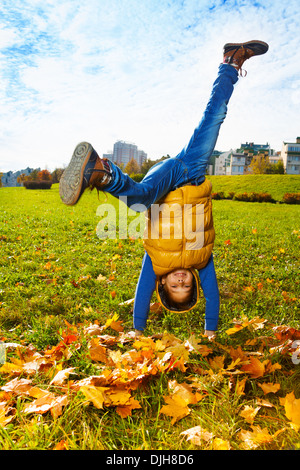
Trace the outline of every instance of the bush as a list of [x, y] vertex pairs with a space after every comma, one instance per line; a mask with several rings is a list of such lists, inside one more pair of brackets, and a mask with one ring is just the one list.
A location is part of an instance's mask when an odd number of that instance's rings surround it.
[[50, 181], [44, 181], [40, 180], [42, 181], [27, 181], [23, 182], [24, 187], [27, 189], [50, 189], [52, 185], [52, 182]]
[[145, 174], [141, 174], [140, 173], [136, 174], [130, 174], [130, 177], [136, 182], [140, 182], [145, 176]]
[[225, 199], [224, 193], [222, 192], [216, 192], [211, 194], [212, 199], [218, 200]]
[[235, 194], [233, 198], [235, 200], [249, 202], [265, 202], [274, 203], [275, 201], [270, 194], [266, 193], [260, 193], [252, 192], [249, 194], [247, 193]]
[[285, 193], [283, 197], [283, 202], [287, 204], [300, 204], [300, 193]]

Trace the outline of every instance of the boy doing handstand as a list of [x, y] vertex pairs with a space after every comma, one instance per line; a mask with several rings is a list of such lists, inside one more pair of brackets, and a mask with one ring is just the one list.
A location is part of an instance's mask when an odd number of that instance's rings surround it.
[[[205, 178], [207, 164], [215, 146], [221, 125], [226, 117], [228, 103], [244, 61], [254, 56], [266, 53], [269, 46], [264, 42], [255, 40], [242, 43], [229, 43], [224, 46], [223, 57], [210, 97], [202, 118], [189, 143], [176, 157], [164, 160], [153, 166], [141, 182], [137, 183], [121, 171], [113, 162], [100, 158], [89, 143], [83, 142], [76, 147], [71, 160], [60, 181], [60, 195], [63, 202], [68, 205], [75, 205], [86, 188], [102, 190], [116, 197], [125, 197], [128, 207], [134, 206], [134, 211], [147, 211], [147, 219], [148, 234], [144, 240], [145, 252], [141, 272], [136, 291], [134, 309], [134, 328], [140, 333], [145, 329], [151, 297], [155, 288], [160, 302], [168, 309], [175, 312], [191, 310], [197, 302], [199, 293], [199, 278], [206, 302], [205, 317], [205, 334], [212, 337], [217, 329], [219, 313], [219, 295], [212, 254], [215, 233], [213, 226], [211, 206], [211, 184]], [[165, 204], [170, 208], [176, 203], [177, 212], [170, 219], [170, 210], [167, 218], [152, 215], [152, 207], [157, 204]], [[203, 235], [200, 243], [190, 242], [184, 229], [189, 221], [191, 227], [190, 232], [194, 233], [201, 230]], [[165, 238], [160, 235], [165, 224], [171, 228], [169, 237]], [[197, 214], [202, 213], [202, 226], [197, 228]], [[183, 210], [187, 206], [190, 212], [186, 214]], [[150, 236], [155, 232], [159, 236]], [[177, 230], [179, 223], [181, 228]], [[185, 220], [183, 224], [183, 213]]]

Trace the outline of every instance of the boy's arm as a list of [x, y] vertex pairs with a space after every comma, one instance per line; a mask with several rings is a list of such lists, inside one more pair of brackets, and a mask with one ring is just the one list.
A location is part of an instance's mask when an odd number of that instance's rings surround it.
[[134, 328], [137, 330], [142, 331], [145, 329], [149, 311], [150, 303], [155, 287], [156, 276], [154, 272], [151, 259], [146, 252], [143, 258], [142, 266], [135, 294], [135, 299], [134, 303], [133, 316]]
[[217, 330], [218, 321], [219, 317], [219, 309], [220, 305], [219, 296], [219, 292], [213, 259], [213, 255], [211, 255], [209, 261], [205, 267], [199, 271], [200, 282], [206, 302], [205, 311], [205, 330], [208, 331], [213, 332]]

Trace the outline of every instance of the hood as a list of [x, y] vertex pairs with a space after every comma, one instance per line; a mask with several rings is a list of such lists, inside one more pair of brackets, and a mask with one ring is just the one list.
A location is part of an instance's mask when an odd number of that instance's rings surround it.
[[195, 307], [199, 299], [199, 279], [198, 274], [195, 269], [190, 269], [193, 275], [193, 291], [192, 298], [187, 308], [183, 310], [181, 310], [175, 307], [170, 305], [162, 284], [160, 282], [160, 278], [157, 278], [156, 283], [156, 292], [158, 300], [164, 308], [174, 313], [181, 313], [189, 311]]

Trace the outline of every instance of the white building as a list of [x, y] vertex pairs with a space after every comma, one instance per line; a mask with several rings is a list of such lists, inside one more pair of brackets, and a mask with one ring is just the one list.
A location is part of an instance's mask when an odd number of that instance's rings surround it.
[[283, 142], [281, 153], [281, 156], [285, 170], [286, 174], [300, 175], [300, 137], [297, 137], [295, 143]]
[[133, 159], [140, 165], [147, 159], [147, 154], [142, 150], [138, 149], [137, 145], [129, 142], [121, 141], [117, 141], [114, 145], [113, 151], [103, 154], [103, 158], [107, 158], [113, 162], [119, 165], [121, 164], [125, 167], [130, 160]]

